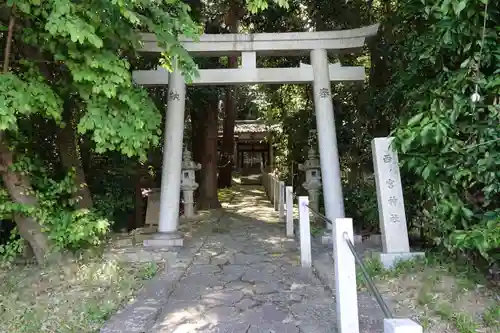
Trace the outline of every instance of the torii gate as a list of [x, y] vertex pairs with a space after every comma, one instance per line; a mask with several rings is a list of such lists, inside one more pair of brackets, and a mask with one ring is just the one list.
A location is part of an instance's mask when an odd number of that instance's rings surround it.
[[[182, 46], [193, 56], [242, 56], [242, 68], [230, 69], [199, 69], [199, 76], [190, 84], [197, 85], [281, 84], [306, 83], [313, 82], [314, 98], [326, 216], [331, 220], [344, 217], [344, 208], [339, 160], [331, 92], [330, 81], [363, 81], [365, 77], [365, 67], [355, 66], [344, 67], [339, 64], [328, 64], [327, 51], [333, 53], [351, 53], [360, 50], [364, 45], [366, 38], [377, 34], [379, 24], [357, 29], [334, 31], [281, 33], [231, 34], [203, 34], [198, 41], [181, 38]], [[168, 85], [168, 101], [165, 126], [160, 204], [160, 214], [157, 233], [153, 239], [145, 241], [145, 246], [183, 246], [183, 240], [177, 231], [178, 225], [184, 121], [186, 86], [185, 80], [177, 69], [170, 73], [163, 69], [133, 71], [133, 78], [136, 83], [144, 85]], [[256, 56], [290, 56], [302, 55], [310, 53], [311, 65], [302, 64], [297, 68], [256, 68]], [[154, 34], [142, 34], [143, 46], [140, 52], [164, 52], [158, 47]]]

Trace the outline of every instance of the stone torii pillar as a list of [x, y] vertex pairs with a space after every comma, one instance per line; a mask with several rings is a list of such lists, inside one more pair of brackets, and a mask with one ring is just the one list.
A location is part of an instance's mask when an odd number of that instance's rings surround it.
[[184, 120], [186, 87], [184, 79], [180, 71], [176, 69], [169, 74], [168, 95], [168, 100], [165, 125], [165, 134], [164, 139], [160, 202], [160, 210], [158, 228], [158, 233], [153, 235], [153, 238], [144, 241], [144, 246], [183, 246], [183, 240], [178, 232], [180, 191], [183, 142]]
[[324, 49], [315, 49], [311, 51], [311, 64], [313, 68], [314, 78], [313, 85], [314, 99], [318, 137], [324, 201], [326, 217], [333, 221], [338, 218], [345, 218], [339, 158], [334, 117], [334, 113], [331, 92], [327, 51]]

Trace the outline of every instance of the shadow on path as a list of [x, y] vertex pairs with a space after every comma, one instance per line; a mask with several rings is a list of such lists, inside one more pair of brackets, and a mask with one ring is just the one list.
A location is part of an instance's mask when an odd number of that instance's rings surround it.
[[297, 242], [285, 237], [284, 223], [280, 222], [277, 215], [266, 198], [261, 187], [234, 185], [234, 195], [231, 202], [224, 205], [225, 212], [218, 222], [225, 232], [208, 232], [209, 228], [202, 228], [205, 233], [193, 234], [192, 240], [203, 239], [202, 244], [192, 252], [184, 273], [170, 294], [150, 332], [160, 333], [203, 332], [209, 333], [224, 332], [244, 333], [248, 332], [285, 333], [300, 332], [329, 333], [336, 332], [335, 303], [331, 294], [315, 276], [301, 268]]

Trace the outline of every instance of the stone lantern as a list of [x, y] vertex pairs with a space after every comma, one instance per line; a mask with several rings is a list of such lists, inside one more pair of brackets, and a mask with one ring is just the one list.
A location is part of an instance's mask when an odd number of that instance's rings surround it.
[[193, 192], [197, 189], [199, 185], [195, 182], [195, 171], [200, 170], [202, 164], [196, 163], [192, 160], [191, 152], [186, 148], [183, 154], [182, 168], [181, 181], [181, 190], [183, 191], [184, 209], [184, 216], [188, 218], [194, 217], [194, 199]]
[[309, 206], [317, 212], [319, 212], [319, 191], [321, 187], [320, 162], [313, 147], [310, 147], [308, 154], [308, 158], [303, 164], [299, 164], [299, 170], [306, 172], [306, 181], [302, 184], [303, 188], [308, 191], [309, 199]]

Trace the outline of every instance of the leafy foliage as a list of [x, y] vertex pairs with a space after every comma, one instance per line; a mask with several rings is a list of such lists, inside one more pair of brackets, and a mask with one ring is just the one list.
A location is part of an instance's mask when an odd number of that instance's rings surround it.
[[137, 172], [136, 161], [116, 153], [110, 152], [99, 158], [93, 158], [91, 166], [93, 170], [99, 170], [100, 177], [91, 179], [88, 186], [91, 188], [95, 202], [94, 207], [101, 215], [111, 220], [116, 221], [115, 227], [122, 228], [125, 226], [124, 215], [134, 209], [133, 194], [135, 184], [134, 179], [135, 173]]
[[18, 129], [17, 119], [29, 116], [35, 113], [40, 113], [50, 118], [57, 120], [61, 120], [62, 103], [59, 97], [55, 94], [47, 83], [40, 74], [36, 72], [32, 66], [27, 67], [27, 71], [17, 75], [11, 73], [7, 73], [0, 76], [0, 131], [10, 130], [14, 131]]
[[[397, 42], [392, 49], [401, 59], [396, 65], [399, 69], [395, 74], [388, 89], [391, 103], [402, 110], [403, 118], [400, 125], [395, 132], [397, 148], [404, 153], [402, 160], [407, 169], [419, 176], [416, 186], [424, 200], [420, 206], [426, 217], [426, 228], [437, 243], [442, 243], [450, 250], [478, 251], [483, 257], [489, 259], [494, 250], [500, 248], [500, 125], [500, 106], [498, 98], [500, 91], [500, 47], [498, 43], [498, 27], [500, 23], [500, 11], [492, 5], [485, 14], [485, 0], [470, 1], [460, 0], [434, 0], [418, 2], [401, 0], [397, 19], [402, 22], [396, 31]], [[470, 98], [476, 91], [482, 97], [475, 104]], [[483, 21], [485, 27], [483, 39]]]
[[369, 179], [357, 178], [343, 183], [344, 203], [346, 215], [352, 218], [356, 223], [357, 233], [368, 233], [377, 233], [379, 230], [379, 218], [377, 208], [377, 196], [375, 195], [376, 191], [374, 177], [367, 178]]
[[24, 241], [18, 236], [17, 228], [13, 228], [10, 232], [9, 238], [5, 244], [0, 244], [0, 267], [5, 266], [9, 266], [19, 254], [23, 252], [24, 246]]
[[[55, 245], [59, 249], [66, 248], [75, 249], [99, 245], [109, 229], [110, 222], [95, 212], [84, 209], [75, 210], [72, 195], [77, 189], [73, 181], [73, 176], [70, 172], [61, 181], [54, 180], [43, 166], [40, 160], [34, 160], [22, 155], [13, 167], [17, 171], [31, 174], [33, 193], [38, 202], [38, 206], [30, 206], [17, 203], [11, 201], [5, 189], [0, 190], [0, 218], [9, 219], [15, 214], [22, 214], [36, 218]], [[18, 240], [11, 237], [8, 247], [18, 249]], [[16, 234], [14, 229], [12, 235]]]
[[[500, 80], [498, 33], [500, 14], [497, 7], [490, 4], [485, 17], [485, 0], [360, 1], [338, 2], [325, 1], [245, 0], [239, 4], [248, 11], [241, 15], [241, 29], [260, 31], [301, 31], [314, 27], [318, 30], [355, 28], [379, 21], [383, 23], [380, 34], [360, 56], [340, 55], [331, 60], [347, 65], [363, 65], [370, 68], [370, 79], [362, 85], [332, 85], [347, 212], [365, 227], [374, 227], [377, 215], [373, 187], [369, 142], [375, 136], [386, 136], [395, 126], [396, 148], [400, 150], [410, 224], [421, 226], [424, 236], [452, 252], [462, 251], [476, 253], [489, 260], [500, 246], [500, 173], [500, 108], [499, 104]], [[110, 151], [152, 162], [161, 151], [157, 148], [161, 134], [161, 110], [166, 100], [153, 102], [146, 91], [132, 83], [131, 64], [151, 66], [146, 56], [139, 57], [140, 32], [152, 32], [165, 50], [159, 62], [169, 70], [178, 65], [188, 81], [196, 74], [196, 64], [179, 43], [179, 35], [195, 38], [201, 33], [200, 26], [192, 20], [189, 7], [181, 0], [124, 0], [75, 2], [70, 0], [12, 0], [0, 5], [1, 10], [14, 8], [16, 21], [9, 73], [0, 76], [0, 130], [16, 150], [16, 170], [30, 176], [37, 205], [29, 208], [9, 200], [3, 191], [2, 211], [7, 219], [17, 211], [37, 218], [58, 246], [71, 248], [96, 243], [108, 227], [100, 215], [117, 218], [117, 212], [131, 210], [136, 159], [120, 159]], [[278, 149], [276, 158], [279, 169], [299, 187], [303, 180], [296, 166], [306, 158], [309, 131], [315, 127], [313, 107], [308, 88], [293, 86], [239, 89], [239, 94], [255, 103], [239, 102], [240, 113], [252, 118], [257, 111], [270, 125], [281, 124], [283, 130], [274, 134]], [[36, 134], [32, 134], [20, 145], [24, 124], [36, 121], [36, 133], [44, 135], [43, 150], [55, 146], [49, 132], [40, 129], [60, 124], [69, 104], [77, 113], [78, 139], [90, 177], [89, 186], [95, 194], [96, 211], [74, 211], [70, 198], [76, 187], [66, 174], [62, 174], [48, 152], [45, 157], [52, 170], [41, 170], [33, 158], [24, 160], [24, 151], [34, 151]], [[214, 24], [220, 26], [226, 13], [227, 1], [206, 3], [204, 15]], [[258, 60], [270, 67], [296, 66], [303, 59], [277, 57]], [[89, 150], [111, 160], [99, 168]], [[187, 105], [204, 110], [203, 100], [191, 99]], [[0, 15], [2, 31], [6, 31], [6, 18]], [[470, 97], [477, 92], [481, 98], [473, 104]], [[483, 21], [486, 33], [483, 40]]]
[[[165, 49], [163, 56], [163, 64], [168, 67], [176, 61], [187, 78], [196, 74], [195, 63], [182, 47], [178, 37], [182, 34], [195, 39], [200, 32], [199, 26], [191, 19], [188, 5], [179, 0], [157, 1], [96, 1], [77, 2], [69, 0], [15, 0], [0, 5], [2, 12], [15, 19], [12, 41], [14, 48], [5, 50], [4, 59], [10, 59], [9, 71], [0, 76], [0, 139], [13, 141], [4, 145], [16, 149], [22, 148], [16, 141], [20, 136], [19, 124], [30, 120], [52, 119], [62, 126], [62, 114], [75, 109], [79, 114], [77, 127], [80, 134], [89, 134], [94, 142], [93, 149], [99, 153], [114, 150], [129, 156], [137, 156], [145, 160], [147, 150], [159, 143], [161, 115], [145, 90], [132, 84], [130, 61], [136, 58], [141, 39], [140, 32], [151, 32], [156, 36], [158, 44]], [[35, 219], [44, 229], [57, 248], [74, 248], [99, 243], [101, 237], [108, 230], [109, 222], [92, 211], [75, 210], [70, 195], [75, 193], [76, 188], [69, 176], [56, 181], [58, 173], [44, 171], [22, 157], [22, 151], [15, 151], [13, 172], [29, 176], [24, 194], [32, 197], [33, 206], [10, 200], [3, 189], [2, 213], [9, 215], [20, 213]], [[3, 169], [12, 167], [4, 164]]]
[[[2, 100], [6, 100], [1, 107], [2, 129], [15, 129], [16, 115], [26, 115], [35, 111], [37, 107], [45, 107], [44, 111], [53, 117], [61, 113], [62, 109], [60, 100], [68, 94], [75, 94], [85, 110], [78, 125], [80, 133], [90, 132], [96, 144], [96, 151], [117, 150], [128, 156], [137, 155], [143, 157], [149, 146], [158, 144], [160, 114], [143, 89], [133, 85], [128, 58], [132, 57], [139, 47], [140, 31], [150, 31], [156, 34], [159, 45], [165, 47], [164, 63], [171, 67], [174, 57], [178, 62], [182, 71], [188, 76], [195, 74], [195, 64], [179, 43], [178, 38], [180, 34], [195, 38], [200, 31], [189, 15], [189, 7], [181, 1], [95, 1], [75, 3], [69, 0], [53, 0], [49, 1], [15, 1], [19, 26], [23, 28], [15, 30], [14, 41], [24, 41], [25, 45], [21, 50], [23, 59], [42, 58], [42, 63], [38, 66], [39, 74], [32, 65], [29, 78], [23, 68], [2, 77]], [[22, 81], [25, 87], [16, 94], [12, 93], [14, 87], [23, 87]], [[43, 72], [45, 80], [39, 78]], [[54, 66], [47, 65], [54, 62]]]
[[[376, 22], [382, 22], [379, 36], [368, 44], [367, 53], [357, 56], [338, 56], [341, 63], [347, 65], [364, 65], [370, 68], [369, 80], [362, 86], [332, 85], [339, 149], [341, 160], [346, 211], [365, 228], [376, 229], [378, 217], [373, 182], [368, 175], [372, 173], [370, 143], [373, 137], [389, 135], [390, 130], [395, 128], [396, 146], [400, 153], [403, 164], [402, 174], [410, 229], [417, 226], [425, 241], [429, 241], [452, 253], [463, 252], [477, 254], [491, 261], [499, 260], [493, 256], [500, 246], [499, 232], [500, 174], [500, 112], [499, 99], [500, 49], [498, 42], [499, 10], [490, 4], [485, 23], [486, 32], [483, 42], [482, 35], [486, 0], [432, 0], [418, 1], [402, 0], [391, 2], [376, 1], [370, 2], [351, 1], [347, 7], [342, 3], [329, 4], [320, 0], [312, 0], [305, 3], [306, 9], [294, 9], [293, 17], [274, 17], [263, 22], [255, 18], [250, 22], [263, 31], [279, 31], [284, 26], [311, 24], [320, 29], [354, 28]], [[277, 164], [286, 177], [291, 168], [290, 161], [301, 162], [306, 156], [307, 133], [315, 124], [302, 131], [306, 123], [312, 120], [314, 112], [306, 105], [304, 111], [298, 112], [296, 101], [302, 93], [286, 88], [281, 88], [286, 98], [277, 98], [274, 89], [263, 90], [261, 109], [265, 117], [283, 125], [283, 131], [276, 139], [278, 149]], [[280, 66], [289, 59], [275, 58], [270, 63]], [[482, 99], [473, 104], [470, 97], [477, 91]], [[302, 174], [298, 173], [293, 182], [300, 188]], [[290, 7], [295, 8], [295, 2], [290, 2]]]
[[[246, 2], [247, 4], [247, 8], [250, 13], [255, 14], [260, 11], [268, 9], [269, 5], [267, 0], [248, 0]], [[289, 6], [288, 0], [272, 0], [281, 7], [288, 8]]]

